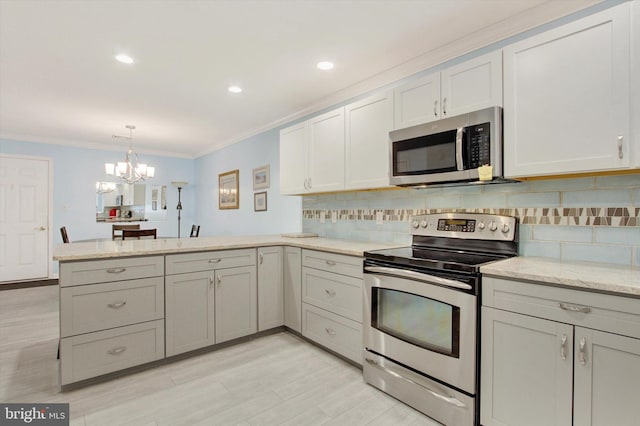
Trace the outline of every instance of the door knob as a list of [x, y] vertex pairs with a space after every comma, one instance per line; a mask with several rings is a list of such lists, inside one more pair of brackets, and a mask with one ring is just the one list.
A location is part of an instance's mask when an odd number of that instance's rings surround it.
[[44, 226], [40, 226], [39, 229], [41, 231], [45, 231], [46, 229], [46, 227]]

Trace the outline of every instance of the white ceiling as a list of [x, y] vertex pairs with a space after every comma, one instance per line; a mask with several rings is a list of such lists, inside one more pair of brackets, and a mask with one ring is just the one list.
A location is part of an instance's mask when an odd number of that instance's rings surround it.
[[[231, 1], [117, 0], [90, 1], [0, 0], [0, 138], [63, 144], [93, 148], [124, 149], [125, 140], [112, 138], [113, 133], [126, 134], [125, 124], [135, 124], [134, 147], [140, 152], [194, 158], [301, 116], [342, 101], [523, 30], [593, 4], [594, 0], [242, 0]], [[125, 51], [137, 61], [131, 66], [114, 61], [114, 55]], [[334, 60], [336, 68], [327, 72], [314, 68], [319, 60]], [[241, 84], [245, 92], [233, 95], [226, 90], [230, 84]]]

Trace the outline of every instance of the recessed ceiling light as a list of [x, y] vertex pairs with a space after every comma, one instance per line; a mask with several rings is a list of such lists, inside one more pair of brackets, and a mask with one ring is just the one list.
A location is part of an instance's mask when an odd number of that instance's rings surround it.
[[230, 87], [229, 85], [228, 91], [232, 93], [241, 93], [243, 89], [240, 87], [236, 85], [231, 85]]
[[122, 63], [129, 64], [131, 64], [135, 61], [131, 57], [125, 54], [119, 54], [115, 56], [115, 58], [116, 60]]
[[321, 70], [330, 70], [334, 68], [334, 63], [327, 61], [322, 61], [317, 63], [317, 68]]

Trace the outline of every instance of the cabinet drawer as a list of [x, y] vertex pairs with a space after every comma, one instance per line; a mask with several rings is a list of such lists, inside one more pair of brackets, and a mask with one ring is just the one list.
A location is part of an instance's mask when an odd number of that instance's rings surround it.
[[484, 276], [482, 284], [483, 298], [483, 305], [574, 325], [633, 337], [640, 338], [640, 299], [598, 293], [551, 286], [522, 281], [488, 277]]
[[71, 287], [65, 287], [60, 289], [61, 323], [61, 336], [64, 337], [138, 323], [164, 318], [164, 277], [154, 277], [145, 279]]
[[302, 334], [306, 337], [351, 360], [361, 365], [363, 348], [362, 337], [362, 325], [356, 322], [308, 304], [303, 303], [302, 308]]
[[144, 257], [115, 259], [95, 260], [96, 261], [60, 262], [60, 286], [63, 287], [106, 282], [122, 281], [141, 278], [164, 276], [164, 256], [146, 256]]
[[335, 254], [309, 250], [302, 250], [302, 265], [304, 266], [323, 270], [362, 279], [363, 277], [363, 263], [362, 258], [358, 257]]
[[63, 385], [131, 367], [164, 358], [164, 330], [163, 319], [150, 322], [61, 339], [60, 351], [61, 367], [61, 381]]
[[361, 323], [362, 321], [362, 302], [363, 296], [362, 291], [363, 281], [364, 280], [306, 267], [303, 268], [302, 289], [302, 301], [311, 304]]
[[256, 249], [242, 249], [240, 250], [212, 251], [206, 252], [178, 254], [166, 256], [166, 274], [169, 275], [227, 268], [254, 265], [256, 264]]

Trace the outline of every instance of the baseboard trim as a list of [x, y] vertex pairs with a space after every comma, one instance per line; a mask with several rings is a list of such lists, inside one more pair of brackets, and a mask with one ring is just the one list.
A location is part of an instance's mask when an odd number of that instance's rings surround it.
[[58, 285], [58, 279], [45, 279], [43, 280], [28, 281], [10, 282], [0, 283], [0, 291], [4, 290], [8, 290], [28, 288], [54, 285]]

